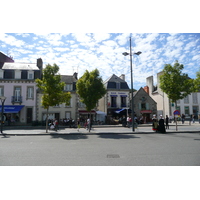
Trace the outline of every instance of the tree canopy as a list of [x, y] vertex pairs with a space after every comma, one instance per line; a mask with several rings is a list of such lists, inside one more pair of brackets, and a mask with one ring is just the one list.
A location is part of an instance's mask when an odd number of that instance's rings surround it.
[[[67, 105], [69, 105], [71, 97], [71, 95], [69, 92], [65, 92], [64, 89], [65, 82], [61, 82], [61, 76], [57, 73], [59, 72], [59, 68], [55, 63], [52, 67], [49, 63], [43, 71], [43, 78], [41, 79], [36, 79], [37, 86], [40, 90], [43, 95], [42, 98], [42, 107], [43, 105], [46, 110], [47, 108], [47, 117], [46, 121], [49, 119], [48, 118], [48, 110], [50, 106], [55, 106], [58, 104], [64, 103]], [[47, 122], [46, 123], [46, 127], [47, 126]]]
[[182, 73], [183, 68], [184, 70], [184, 66], [183, 64], [179, 64], [178, 61], [176, 61], [173, 66], [169, 64], [166, 64], [164, 68], [163, 73], [160, 77], [160, 87], [162, 91], [166, 93], [169, 99], [171, 99], [172, 102], [176, 103], [177, 100], [185, 98], [187, 95], [191, 94], [194, 90], [194, 83], [193, 79], [190, 79], [186, 73]]
[[77, 92], [78, 93], [80, 97], [82, 102], [86, 105], [86, 110], [89, 111], [90, 111], [95, 108], [97, 104], [99, 99], [103, 97], [106, 93], [106, 90], [103, 84], [102, 78], [101, 78], [98, 70], [96, 69], [90, 72], [87, 69], [85, 72], [83, 76], [78, 80], [76, 84]]
[[194, 81], [194, 90], [195, 92], [199, 92], [200, 90], [200, 69], [197, 73], [196, 71], [196, 79]]

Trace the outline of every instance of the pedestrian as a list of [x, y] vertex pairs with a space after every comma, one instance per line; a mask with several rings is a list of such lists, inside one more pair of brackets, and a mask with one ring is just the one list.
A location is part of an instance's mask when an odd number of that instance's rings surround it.
[[127, 116], [127, 127], [130, 128], [130, 118], [131, 117]]
[[59, 129], [58, 124], [58, 120], [56, 118], [54, 121], [55, 132], [56, 131]]
[[181, 116], [182, 120], [182, 124], [184, 124], [185, 119], [185, 115], [183, 113]]
[[77, 123], [77, 127], [79, 132], [80, 126], [80, 119], [78, 117]]
[[160, 115], [159, 124], [158, 130], [159, 132], [164, 133], [166, 132], [165, 128], [164, 119], [163, 120], [162, 115]]
[[156, 132], [158, 131], [158, 121], [156, 115], [153, 115], [152, 122], [152, 130]]
[[169, 118], [167, 114], [166, 117], [166, 129], [169, 129]]
[[87, 130], [91, 130], [90, 123], [90, 118], [88, 118], [87, 121]]
[[195, 115], [193, 113], [192, 118], [193, 123], [195, 123]]

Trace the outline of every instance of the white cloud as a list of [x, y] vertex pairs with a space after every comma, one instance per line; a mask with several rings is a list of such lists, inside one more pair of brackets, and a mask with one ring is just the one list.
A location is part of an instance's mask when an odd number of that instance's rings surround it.
[[93, 33], [93, 37], [97, 43], [102, 42], [102, 41], [110, 38], [110, 34], [108, 33]]
[[19, 47], [24, 46], [25, 42], [21, 40], [16, 39], [16, 38], [11, 35], [5, 34], [0, 34], [0, 40], [9, 45]]
[[200, 55], [196, 55], [192, 57], [192, 60], [199, 60], [200, 59]]

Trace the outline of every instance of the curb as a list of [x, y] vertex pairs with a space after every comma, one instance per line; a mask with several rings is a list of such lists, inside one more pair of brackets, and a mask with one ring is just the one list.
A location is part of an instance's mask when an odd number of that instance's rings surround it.
[[136, 134], [166, 134], [183, 133], [199, 133], [200, 135], [200, 131], [174, 131], [170, 132], [163, 133], [149, 132], [85, 132], [87, 133], [81, 132], [77, 132], [61, 133], [56, 132], [50, 133], [39, 133], [31, 134], [33, 133], [27, 134], [13, 133], [7, 134], [8, 133], [3, 133], [1, 134], [5, 137], [6, 136], [52, 136], [50, 135], [55, 136], [61, 136], [66, 135], [64, 136], [81, 135], [106, 135], [111, 134], [116, 135], [129, 134], [133, 134], [131, 135]]

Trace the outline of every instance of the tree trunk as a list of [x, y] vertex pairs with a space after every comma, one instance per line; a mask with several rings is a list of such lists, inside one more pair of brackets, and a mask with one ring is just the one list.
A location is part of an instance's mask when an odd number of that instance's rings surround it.
[[91, 109], [90, 111], [90, 115], [89, 113], [90, 117], [89, 115], [90, 123], [88, 129], [89, 127], [89, 133], [91, 129]]
[[[178, 117], [175, 117], [176, 125], [176, 131], [178, 131], [177, 118]], [[175, 108], [177, 111], [177, 101], [175, 101]]]
[[46, 123], [46, 133], [48, 133], [48, 112], [49, 108], [47, 108]]

